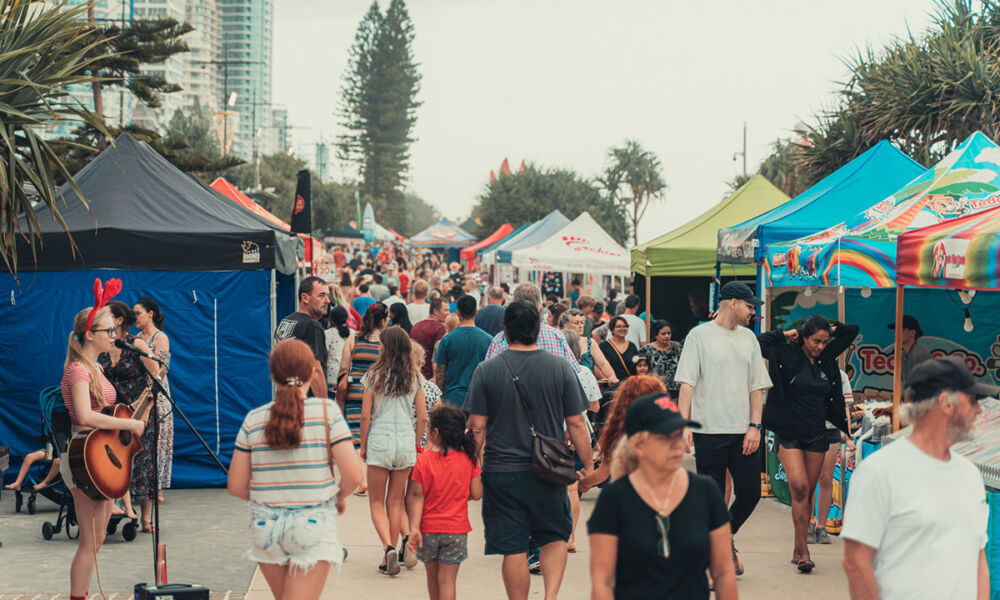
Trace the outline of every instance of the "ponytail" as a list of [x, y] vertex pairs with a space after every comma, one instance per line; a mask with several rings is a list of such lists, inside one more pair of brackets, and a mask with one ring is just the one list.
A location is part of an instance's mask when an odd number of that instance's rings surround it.
[[304, 421], [304, 403], [305, 395], [301, 386], [310, 381], [315, 360], [311, 349], [302, 341], [289, 338], [276, 343], [270, 359], [270, 372], [277, 386], [277, 392], [264, 428], [265, 441], [272, 449], [293, 449], [299, 447]]
[[464, 411], [453, 405], [446, 403], [441, 403], [431, 411], [429, 419], [429, 430], [437, 430], [440, 437], [442, 454], [446, 456], [449, 450], [459, 450], [464, 452], [475, 465], [476, 461], [476, 444], [472, 432], [466, 429], [466, 420]]

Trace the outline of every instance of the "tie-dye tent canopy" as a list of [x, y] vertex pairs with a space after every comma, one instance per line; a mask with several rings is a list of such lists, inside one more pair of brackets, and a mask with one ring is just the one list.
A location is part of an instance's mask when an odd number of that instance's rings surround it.
[[718, 232], [717, 260], [724, 263], [751, 263], [763, 260], [768, 245], [792, 240], [813, 234], [836, 222], [841, 215], [851, 215], [866, 209], [921, 174], [926, 169], [887, 141], [883, 140], [791, 200], [749, 220]]
[[774, 287], [787, 286], [840, 285], [855, 287], [891, 287], [895, 285], [897, 237], [903, 233], [983, 211], [1000, 205], [1000, 147], [978, 131], [939, 162], [895, 193], [847, 220], [814, 235], [785, 243], [769, 245], [764, 266], [769, 285]]
[[1000, 289], [1000, 206], [986, 211], [927, 227], [907, 232], [899, 236], [897, 246], [897, 283], [905, 285], [967, 289]]

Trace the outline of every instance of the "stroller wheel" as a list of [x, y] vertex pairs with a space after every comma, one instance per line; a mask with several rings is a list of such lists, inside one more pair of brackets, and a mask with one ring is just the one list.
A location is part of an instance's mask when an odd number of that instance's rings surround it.
[[79, 536], [79, 527], [75, 520], [71, 522], [72, 521], [67, 520], [66, 525], [66, 534], [69, 539], [77, 539]]
[[125, 541], [131, 542], [136, 538], [137, 534], [137, 526], [135, 521], [129, 521], [123, 525], [122, 530], [122, 536]]
[[54, 530], [53, 524], [47, 521], [43, 523], [42, 530], [42, 535], [45, 540], [51, 540], [53, 536]]
[[107, 535], [112, 535], [116, 533], [117, 527], [117, 522], [112, 518], [108, 523], [106, 529]]
[[27, 513], [33, 515], [36, 511], [36, 496], [33, 492], [28, 498], [27, 505]]
[[23, 504], [23, 497], [21, 491], [15, 491], [15, 512], [20, 512]]

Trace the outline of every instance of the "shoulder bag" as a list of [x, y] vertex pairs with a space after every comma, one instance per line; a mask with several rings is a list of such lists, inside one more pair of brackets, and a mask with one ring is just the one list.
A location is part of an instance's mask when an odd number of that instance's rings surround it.
[[526, 393], [516, 373], [504, 353], [499, 353], [511, 374], [519, 398], [528, 420], [532, 439], [532, 461], [531, 470], [534, 475], [546, 481], [562, 486], [567, 486], [577, 481], [577, 474], [575, 470], [574, 452], [563, 440], [541, 434], [536, 432], [531, 414], [531, 408], [528, 402]]

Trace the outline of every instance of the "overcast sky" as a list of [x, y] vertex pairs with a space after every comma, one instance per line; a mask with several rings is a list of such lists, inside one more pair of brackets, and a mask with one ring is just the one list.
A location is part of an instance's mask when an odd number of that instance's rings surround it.
[[[894, 37], [927, 29], [933, 0], [844, 0], [834, 3], [809, 0], [727, 0], [712, 2], [569, 0], [410, 0], [408, 5], [416, 34], [414, 51], [423, 77], [409, 187], [451, 219], [464, 219], [505, 157], [515, 170], [522, 159], [547, 167], [568, 167], [590, 178], [604, 168], [608, 148], [633, 138], [660, 157], [669, 189], [663, 202], [651, 208], [639, 229], [640, 243], [675, 228], [716, 204], [726, 193], [726, 182], [742, 169], [732, 154], [741, 150], [743, 122], [748, 122], [748, 168], [752, 172], [776, 137], [786, 137], [799, 119], [811, 123], [813, 114], [835, 101], [834, 92], [847, 73], [843, 61], [868, 44], [878, 47]], [[312, 163], [316, 141], [336, 139], [340, 80], [357, 24], [371, 3], [367, 0], [275, 0], [273, 102], [288, 108], [296, 152]], [[351, 177], [350, 166], [335, 162], [331, 174], [338, 179]]]

